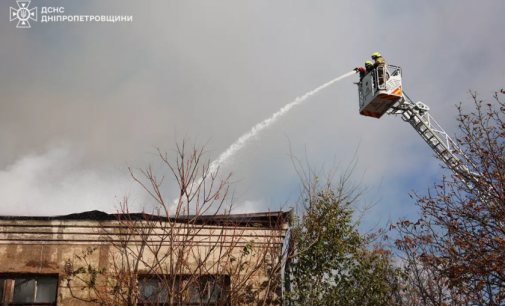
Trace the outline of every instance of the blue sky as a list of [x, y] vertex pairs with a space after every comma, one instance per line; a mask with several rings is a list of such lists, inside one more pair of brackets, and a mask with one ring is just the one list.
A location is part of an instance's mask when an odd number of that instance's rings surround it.
[[[152, 205], [125, 173], [126, 166], [142, 167], [150, 163], [159, 164], [153, 157], [154, 147], [171, 150], [175, 140], [185, 135], [204, 143], [209, 140], [209, 158], [216, 158], [241, 135], [297, 97], [363, 64], [375, 52], [380, 52], [388, 62], [403, 67], [404, 89], [412, 99], [428, 104], [435, 119], [451, 134], [457, 131], [455, 103], [463, 102], [471, 110], [468, 89], [477, 90], [483, 99], [491, 99], [492, 93], [504, 86], [505, 70], [502, 63], [504, 54], [505, 3], [501, 1], [267, 1], [136, 1], [132, 0], [80, 1], [32, 0], [32, 6], [64, 6], [67, 15], [133, 15], [133, 23], [33, 23], [31, 29], [18, 29], [8, 20], [8, 10], [16, 1], [1, 1], [0, 6], [1, 64], [0, 137], [0, 203], [3, 214], [30, 215], [64, 214], [94, 209], [113, 211], [118, 198], [130, 192], [137, 208]], [[369, 216], [369, 221], [415, 215], [416, 209], [407, 193], [413, 190], [423, 192], [444, 173], [429, 148], [409, 125], [394, 117], [384, 117], [380, 120], [359, 116], [355, 79], [349, 78], [335, 84], [294, 109], [235, 156], [222, 170], [233, 174], [240, 212], [273, 210], [296, 198], [299, 182], [288, 155], [290, 150], [300, 158], [306, 154], [314, 168], [332, 164], [334, 160], [347, 166], [356, 151], [359, 159], [355, 174], [356, 179], [371, 187], [379, 188], [377, 195], [381, 200]], [[167, 198], [173, 193], [171, 186], [167, 186]]]

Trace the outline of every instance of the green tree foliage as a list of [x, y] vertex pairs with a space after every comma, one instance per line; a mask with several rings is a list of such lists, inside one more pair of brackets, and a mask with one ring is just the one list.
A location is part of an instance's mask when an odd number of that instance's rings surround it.
[[290, 246], [296, 256], [288, 262], [286, 269], [286, 297], [288, 305], [400, 305], [399, 288], [400, 269], [393, 266], [391, 253], [383, 248], [380, 243], [374, 244], [379, 236], [375, 234], [366, 235], [360, 234], [357, 226], [360, 222], [354, 220], [356, 203], [362, 194], [359, 187], [353, 186], [347, 186], [350, 173], [346, 173], [341, 180], [336, 188], [330, 182], [322, 188], [317, 177], [312, 178], [312, 184], [305, 184], [305, 195], [303, 213], [296, 218], [290, 234]]

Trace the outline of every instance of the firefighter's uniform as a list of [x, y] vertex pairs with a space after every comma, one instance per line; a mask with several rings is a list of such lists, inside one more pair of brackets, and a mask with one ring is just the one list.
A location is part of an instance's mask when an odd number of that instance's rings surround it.
[[[386, 62], [384, 58], [378, 53], [374, 53], [372, 56], [372, 58], [375, 62], [374, 64], [374, 68], [385, 67], [383, 68], [378, 69], [378, 84], [379, 86], [384, 84], [385, 80], [384, 79], [384, 73], [386, 65]], [[389, 76], [386, 70], [386, 79], [389, 79]]]

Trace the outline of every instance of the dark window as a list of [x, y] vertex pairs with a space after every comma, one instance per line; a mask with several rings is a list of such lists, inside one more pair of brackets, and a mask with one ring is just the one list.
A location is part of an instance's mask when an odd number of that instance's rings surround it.
[[14, 279], [14, 287], [12, 303], [34, 303], [35, 301], [36, 290], [35, 279], [17, 278], [19, 279]]
[[[177, 305], [222, 305], [222, 301], [227, 297], [226, 289], [229, 285], [229, 277], [219, 276], [209, 276], [201, 276], [200, 278], [191, 280], [189, 276], [178, 277], [175, 281], [175, 285], [174, 290], [175, 294], [174, 298]], [[141, 295], [145, 305], [162, 305], [169, 302], [171, 290], [167, 287], [173, 282], [168, 277], [158, 276], [146, 276], [139, 279]], [[184, 292], [179, 292], [180, 288], [184, 288]]]
[[4, 287], [5, 280], [4, 279], [0, 279], [0, 303], [1, 301], [3, 306]]
[[8, 275], [0, 275], [0, 293], [2, 305], [52, 305], [56, 305], [58, 282], [58, 275], [22, 275], [10, 274]]
[[196, 281], [191, 283], [189, 288], [191, 296], [190, 300], [190, 304], [197, 304], [212, 305], [220, 301], [224, 297], [223, 294], [223, 283], [218, 281], [214, 277], [206, 276], [202, 277]]
[[[164, 282], [159, 279], [155, 278], [146, 278], [141, 278], [140, 283], [141, 296], [144, 301], [154, 303], [162, 304], [169, 301], [169, 291], [167, 287], [163, 285]], [[178, 281], [176, 280], [175, 288], [176, 287], [175, 291], [178, 291]]]

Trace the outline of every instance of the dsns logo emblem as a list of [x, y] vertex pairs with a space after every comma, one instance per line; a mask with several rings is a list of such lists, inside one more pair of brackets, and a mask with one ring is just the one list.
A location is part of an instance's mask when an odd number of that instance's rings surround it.
[[31, 28], [29, 20], [37, 21], [37, 8], [28, 9], [31, 1], [25, 1], [17, 0], [18, 7], [17, 9], [12, 7], [10, 9], [10, 21], [18, 20], [16, 28]]

